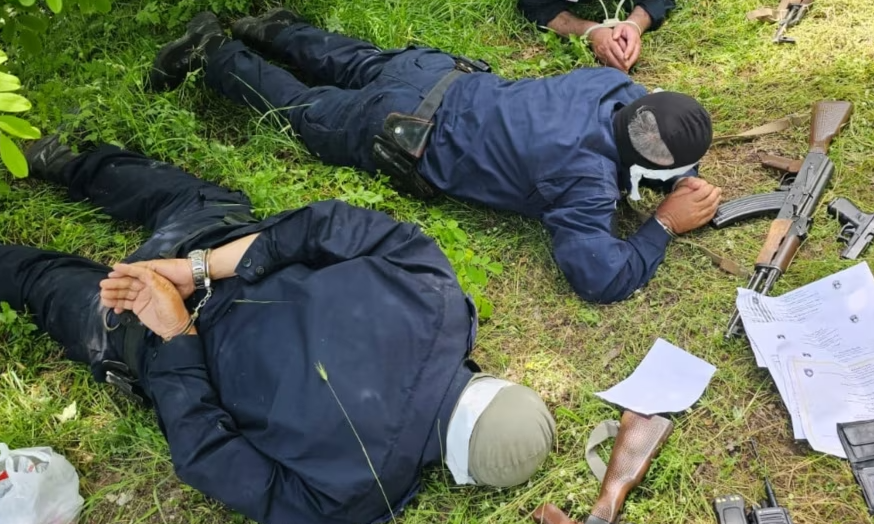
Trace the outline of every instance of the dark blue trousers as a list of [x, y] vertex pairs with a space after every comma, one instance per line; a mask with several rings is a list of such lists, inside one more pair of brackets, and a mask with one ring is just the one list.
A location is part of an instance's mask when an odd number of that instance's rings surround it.
[[240, 104], [248, 105], [263, 113], [275, 112], [285, 118], [312, 154], [329, 164], [356, 167], [372, 173], [376, 171], [371, 155], [374, 136], [381, 133], [385, 118], [390, 112], [412, 113], [434, 85], [455, 66], [454, 57], [434, 49], [416, 48], [383, 51], [368, 43], [299, 23], [288, 27], [275, 38], [269, 55], [299, 70], [316, 85], [310, 88], [286, 70], [272, 65], [237, 40], [225, 45], [209, 56], [205, 82], [220, 94]]
[[[82, 155], [68, 165], [63, 176], [71, 199], [78, 201], [88, 200], [113, 218], [144, 226], [154, 232], [151, 238], [126, 260], [130, 262], [185, 254], [198, 247], [211, 247], [223, 241], [236, 230], [255, 222], [250, 213], [251, 207], [247, 197], [201, 180], [174, 167], [113, 146], [102, 146], [93, 152]], [[104, 311], [99, 302], [99, 283], [111, 270], [106, 266], [78, 256], [17, 245], [0, 245], [0, 301], [8, 302], [15, 310], [29, 310], [38, 326], [64, 347], [68, 358], [90, 364], [96, 379], [104, 380], [100, 364], [104, 359], [119, 360], [124, 330], [108, 332], [104, 328]]]

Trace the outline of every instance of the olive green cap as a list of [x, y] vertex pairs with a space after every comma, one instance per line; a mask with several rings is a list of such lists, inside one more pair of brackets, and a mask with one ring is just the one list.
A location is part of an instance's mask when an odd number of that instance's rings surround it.
[[524, 386], [513, 384], [500, 390], [476, 422], [469, 443], [469, 473], [478, 484], [499, 487], [510, 487], [526, 482], [544, 462], [552, 446], [555, 432], [555, 422], [548, 409], [538, 394]]

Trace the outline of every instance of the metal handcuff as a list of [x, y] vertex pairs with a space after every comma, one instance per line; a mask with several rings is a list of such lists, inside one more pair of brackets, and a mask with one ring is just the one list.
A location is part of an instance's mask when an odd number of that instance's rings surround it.
[[[183, 335], [189, 331], [199, 316], [200, 311], [212, 296], [213, 290], [211, 286], [211, 280], [209, 276], [209, 268], [208, 257], [211, 250], [207, 249], [205, 250], [195, 250], [189, 253], [188, 258], [191, 263], [194, 283], [196, 290], [206, 289], [206, 294], [197, 305], [192, 313], [188, 322], [184, 328], [179, 334], [169, 338], [162, 337], [165, 343], [176, 336]], [[103, 316], [103, 327], [108, 332], [113, 332], [121, 326], [122, 322], [117, 323], [114, 327], [109, 325], [109, 315], [113, 310], [108, 308]]]

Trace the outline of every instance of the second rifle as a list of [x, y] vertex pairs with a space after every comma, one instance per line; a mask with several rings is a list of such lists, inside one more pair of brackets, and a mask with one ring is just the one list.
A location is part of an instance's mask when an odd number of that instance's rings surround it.
[[[764, 163], [787, 170], [797, 168], [797, 173], [789, 173], [784, 178], [781, 190], [774, 193], [746, 197], [728, 202], [720, 207], [711, 223], [718, 229], [752, 217], [777, 213], [764, 244], [756, 260], [755, 271], [746, 288], [767, 295], [781, 276], [786, 272], [802, 243], [806, 238], [812, 223], [812, 217], [826, 190], [834, 172], [834, 165], [827, 155], [831, 142], [848, 121], [853, 111], [853, 104], [845, 101], [820, 101], [813, 104], [808, 153], [800, 165], [793, 166], [791, 161], [771, 157]], [[741, 323], [739, 313], [735, 308], [725, 336], [729, 338], [741, 334]]]
[[[656, 415], [646, 416], [627, 410], [622, 416], [615, 442], [601, 487], [599, 495], [589, 516], [583, 524], [617, 524], [621, 509], [629, 492], [642, 481], [656, 455], [673, 430], [673, 424], [670, 420]], [[536, 509], [531, 517], [536, 524], [578, 524], [553, 504], [544, 504]]]

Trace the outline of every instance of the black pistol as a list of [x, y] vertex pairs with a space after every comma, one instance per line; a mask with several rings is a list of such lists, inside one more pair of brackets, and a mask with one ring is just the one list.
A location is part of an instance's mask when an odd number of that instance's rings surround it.
[[862, 254], [874, 238], [874, 213], [867, 214], [860, 210], [853, 202], [846, 198], [840, 197], [832, 201], [827, 208], [829, 214], [838, 219], [842, 227], [838, 239], [847, 243], [846, 247], [841, 254], [841, 258], [853, 260]]

